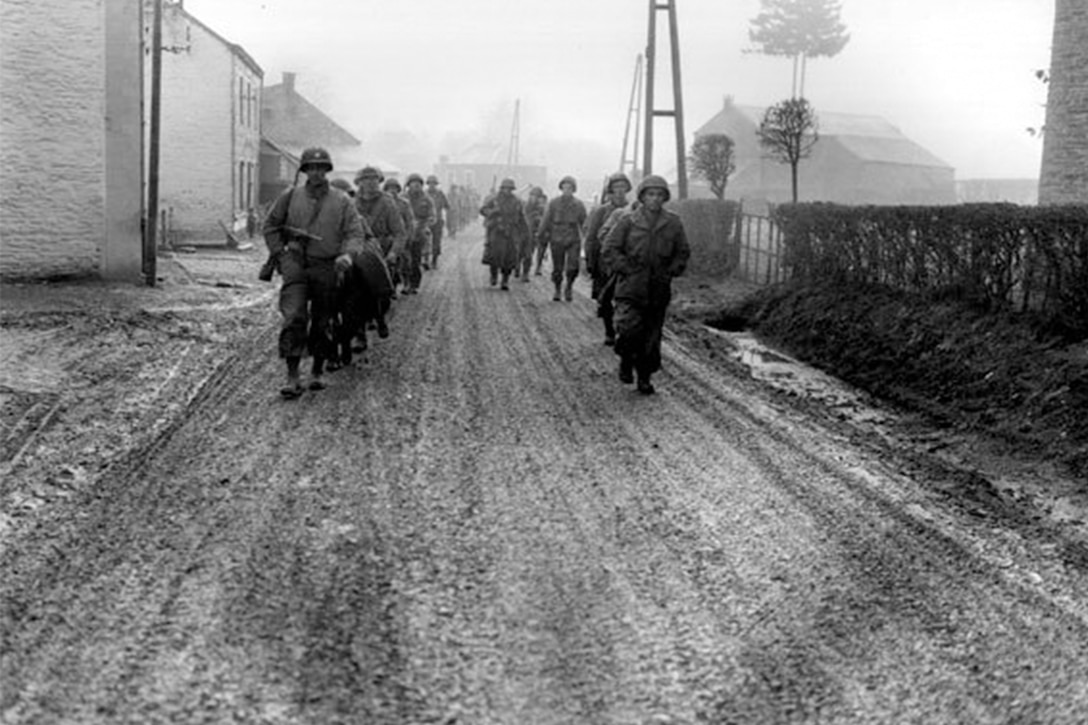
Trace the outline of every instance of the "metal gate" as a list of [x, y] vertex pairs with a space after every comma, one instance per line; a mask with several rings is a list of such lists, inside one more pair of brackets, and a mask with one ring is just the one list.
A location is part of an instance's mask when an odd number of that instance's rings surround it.
[[772, 208], [768, 202], [743, 201], [738, 215], [737, 228], [738, 258], [737, 275], [748, 281], [759, 284], [771, 284], [784, 281], [788, 276], [784, 261], [784, 253], [783, 234], [773, 220], [771, 212]]

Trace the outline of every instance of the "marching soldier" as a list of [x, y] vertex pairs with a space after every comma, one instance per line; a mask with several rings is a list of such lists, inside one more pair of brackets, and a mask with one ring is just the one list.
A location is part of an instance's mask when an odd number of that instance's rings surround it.
[[613, 213], [627, 206], [627, 195], [631, 189], [631, 182], [624, 173], [616, 173], [609, 177], [605, 188], [606, 195], [601, 204], [592, 211], [586, 224], [585, 245], [586, 269], [592, 279], [591, 297], [598, 302], [597, 315], [602, 319], [605, 330], [605, 345], [615, 344], [613, 293], [615, 280], [601, 262], [601, 249], [604, 238], [605, 223]]
[[444, 226], [449, 226], [450, 204], [445, 193], [438, 188], [439, 182], [437, 175], [428, 175], [426, 182], [427, 188], [426, 192], [434, 207], [435, 222], [431, 227], [431, 246], [430, 265], [431, 269], [437, 269], [437, 264], [441, 251], [441, 245]]
[[402, 186], [396, 178], [386, 178], [382, 185], [382, 190], [393, 202], [400, 213], [405, 231], [405, 247], [398, 257], [392, 270], [394, 279], [394, 286], [402, 284], [402, 293], [407, 294], [413, 293], [409, 283], [409, 271], [411, 263], [411, 256], [408, 250], [408, 244], [415, 232], [415, 220], [411, 206], [401, 194]]
[[407, 188], [404, 197], [411, 207], [414, 221], [414, 233], [409, 236], [408, 247], [409, 256], [408, 277], [408, 293], [417, 295], [422, 278], [422, 268], [429, 267], [431, 248], [431, 230], [435, 222], [434, 204], [423, 190], [424, 183], [423, 176], [413, 172], [406, 179]]
[[[560, 301], [561, 290], [566, 301], [572, 301], [573, 295], [572, 286], [579, 273], [582, 229], [587, 217], [585, 205], [573, 195], [578, 185], [572, 176], [566, 176], [559, 182], [560, 196], [549, 202], [537, 234], [538, 243], [547, 244], [552, 257], [553, 268], [552, 279], [555, 289], [553, 300]], [[565, 288], [561, 287], [566, 279]]]
[[637, 196], [639, 207], [627, 213], [620, 214], [604, 242], [602, 260], [605, 266], [617, 275], [615, 291], [615, 351], [620, 357], [619, 379], [624, 383], [634, 382], [634, 372], [638, 375], [638, 392], [652, 395], [651, 375], [661, 368], [661, 337], [667, 308], [671, 298], [671, 280], [684, 272], [691, 253], [682, 222], [677, 214], [662, 207], [671, 196], [667, 182], [660, 176], [650, 175], [639, 184]]
[[498, 282], [501, 273], [501, 290], [509, 290], [509, 277], [518, 262], [518, 252], [523, 241], [529, 234], [528, 224], [526, 220], [522, 201], [514, 195], [515, 183], [513, 179], [505, 178], [501, 182], [498, 192], [487, 199], [479, 210], [485, 221], [485, 247], [482, 261], [490, 269], [490, 285], [495, 286]]
[[264, 224], [263, 232], [270, 254], [277, 264], [283, 280], [280, 292], [280, 309], [283, 319], [279, 340], [279, 354], [287, 363], [287, 381], [280, 391], [285, 399], [299, 398], [303, 391], [299, 371], [301, 358], [308, 350], [313, 358], [309, 389], [318, 391], [326, 387], [323, 378], [325, 362], [336, 354], [332, 335], [336, 312], [337, 276], [352, 267], [352, 254], [362, 251], [365, 238], [363, 225], [349, 196], [331, 187], [326, 175], [333, 169], [331, 158], [324, 148], [307, 148], [300, 157], [300, 172], [306, 175], [305, 186], [288, 189], [276, 200]]
[[[538, 186], [533, 186], [530, 190], [528, 200], [526, 204], [526, 214], [532, 239], [536, 240], [538, 230], [547, 206], [548, 198], [542, 189]], [[537, 245], [535, 275], [541, 277], [543, 258], [547, 249], [545, 244]]]

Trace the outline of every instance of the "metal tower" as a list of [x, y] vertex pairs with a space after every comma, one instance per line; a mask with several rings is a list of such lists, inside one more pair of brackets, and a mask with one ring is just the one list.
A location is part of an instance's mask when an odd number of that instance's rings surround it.
[[[672, 117], [675, 123], [677, 163], [677, 195], [679, 199], [687, 198], [686, 152], [683, 125], [682, 92], [676, 6], [676, 0], [649, 0], [649, 15], [648, 40], [646, 54], [647, 63], [646, 80], [645, 135], [643, 159], [643, 172], [646, 176], [652, 173], [653, 155], [653, 122], [656, 117]], [[656, 34], [656, 17], [659, 10], [664, 10], [668, 12], [674, 104], [673, 110], [657, 110], [654, 105], [655, 58]]]
[[[623, 173], [630, 171], [630, 176], [633, 178], [639, 174], [638, 159], [638, 154], [642, 117], [641, 105], [643, 72], [643, 57], [640, 53], [636, 59], [635, 69], [625, 127], [619, 171]], [[630, 134], [632, 122], [634, 118], [634, 137], [632, 141]]]

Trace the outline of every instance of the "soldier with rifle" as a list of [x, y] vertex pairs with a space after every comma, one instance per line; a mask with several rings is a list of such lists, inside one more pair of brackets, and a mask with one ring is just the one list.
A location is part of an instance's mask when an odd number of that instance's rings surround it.
[[629, 177], [622, 173], [616, 173], [607, 178], [601, 204], [592, 210], [586, 223], [585, 238], [585, 249], [586, 269], [592, 280], [591, 297], [598, 302], [597, 315], [602, 319], [605, 330], [605, 345], [615, 345], [613, 293], [615, 288], [615, 278], [602, 262], [601, 257], [605, 225], [613, 213], [627, 207], [627, 195], [632, 187]]
[[303, 393], [299, 370], [301, 359], [307, 351], [313, 357], [309, 389], [318, 391], [326, 387], [323, 377], [325, 362], [336, 355], [333, 337], [337, 297], [337, 277], [352, 267], [354, 253], [362, 252], [365, 239], [364, 228], [352, 201], [346, 194], [330, 186], [327, 175], [333, 168], [331, 158], [324, 148], [307, 148], [301, 155], [299, 172], [306, 175], [306, 184], [288, 189], [276, 200], [265, 221], [263, 231], [272, 264], [283, 275], [279, 305], [283, 320], [279, 340], [279, 354], [287, 365], [287, 380], [280, 392], [285, 399], [295, 399]]

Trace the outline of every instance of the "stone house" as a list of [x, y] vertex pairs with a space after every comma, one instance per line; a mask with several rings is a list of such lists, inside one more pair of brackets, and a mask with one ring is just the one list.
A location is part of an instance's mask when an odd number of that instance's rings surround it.
[[[221, 224], [230, 227], [258, 202], [261, 127], [260, 114], [263, 71], [241, 46], [231, 43], [186, 10], [182, 0], [166, 3], [163, 8], [159, 206], [168, 222], [162, 228], [174, 241], [224, 240]], [[145, 91], [150, 94], [150, 53], [145, 56]], [[150, 23], [145, 24], [146, 43], [150, 47]], [[150, 17], [150, 8], [145, 8], [145, 16]], [[150, 115], [150, 102], [144, 110]]]
[[[272, 145], [297, 158], [306, 147], [321, 146], [330, 153], [335, 168], [329, 178], [344, 178], [353, 181], [355, 173], [368, 162], [363, 156], [362, 142], [298, 92], [296, 88], [297, 74], [285, 71], [280, 84], [266, 87], [262, 95], [261, 110], [262, 134]], [[282, 189], [293, 182], [293, 171], [291, 177], [285, 176], [275, 179], [270, 175], [261, 179], [267, 189], [277, 186]]]
[[[825, 201], [846, 204], [954, 204], [957, 200], [954, 169], [908, 137], [882, 117], [828, 112], [816, 109], [819, 138], [810, 155], [799, 163], [798, 184], [800, 201]], [[760, 145], [757, 132], [766, 108], [737, 105], [728, 97], [721, 110], [694, 132], [696, 137], [711, 133], [723, 133], [734, 139], [736, 171], [730, 178], [725, 192], [728, 199], [759, 198], [778, 203], [790, 201], [792, 197], [789, 165], [768, 157]], [[706, 184], [693, 183], [691, 197], [710, 196]]]
[[141, 38], [141, 6], [130, 0], [6, 0], [0, 4], [0, 150], [0, 277], [9, 279], [91, 276], [138, 281], [142, 270]]

